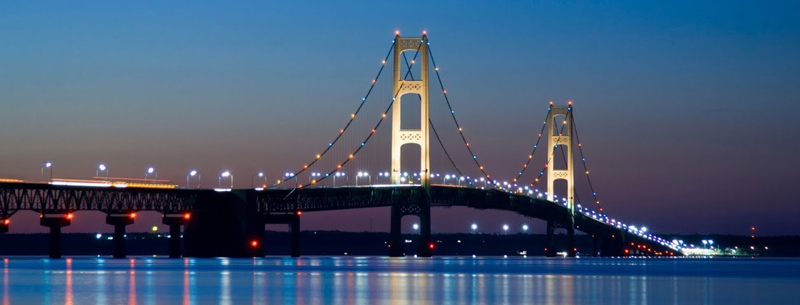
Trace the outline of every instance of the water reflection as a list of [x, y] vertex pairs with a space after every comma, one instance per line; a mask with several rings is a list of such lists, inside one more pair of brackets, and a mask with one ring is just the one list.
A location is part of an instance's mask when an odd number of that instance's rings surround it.
[[797, 287], [800, 283], [800, 260], [748, 261], [637, 260], [575, 260], [436, 258], [432, 259], [344, 258], [190, 259], [176, 260], [143, 258], [124, 260], [81, 258], [58, 260], [31, 258], [5, 258], [3, 264], [0, 304], [182, 304], [214, 303], [223, 304], [503, 304], [687, 304], [794, 303], [800, 296]]
[[128, 289], [128, 304], [133, 305], [137, 304], [136, 295], [136, 272], [135, 267], [136, 269], [135, 259], [130, 259], [129, 262], [130, 266], [128, 284], [129, 284]]
[[3, 305], [10, 305], [10, 301], [9, 278], [9, 274], [8, 259], [6, 258], [4, 259], [3, 260], [4, 264], [3, 271]]

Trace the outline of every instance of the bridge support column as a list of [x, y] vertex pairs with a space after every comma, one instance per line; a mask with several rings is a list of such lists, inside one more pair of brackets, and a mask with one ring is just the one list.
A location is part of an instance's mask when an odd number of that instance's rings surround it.
[[0, 218], [0, 234], [5, 233], [6, 233], [9, 231], [10, 221], [8, 217], [2, 217], [4, 218]]
[[409, 215], [415, 215], [419, 217], [419, 226], [420, 240], [416, 255], [419, 257], [431, 257], [435, 249], [435, 245], [432, 240], [431, 235], [431, 220], [430, 205], [423, 193], [411, 195], [416, 196], [414, 201], [423, 203], [408, 205], [392, 205], [391, 210], [390, 237], [389, 252], [390, 257], [401, 257], [405, 255], [405, 245], [402, 234], [401, 221], [402, 217]]
[[601, 240], [600, 255], [605, 257], [614, 256], [622, 256], [627, 255], [624, 253], [625, 247], [624, 236], [622, 231], [610, 232], [606, 237]]
[[125, 242], [126, 226], [134, 223], [135, 213], [131, 213], [129, 214], [111, 214], [107, 215], [106, 220], [106, 224], [113, 225], [114, 227], [114, 245], [113, 258], [126, 258]]
[[419, 249], [417, 255], [420, 257], [432, 257], [435, 245], [431, 237], [431, 222], [430, 207], [426, 205], [418, 215], [420, 219], [420, 236], [421, 240]]
[[291, 237], [291, 257], [296, 257], [294, 258], [300, 257], [300, 212], [298, 212], [293, 215], [290, 225]]
[[574, 226], [570, 225], [566, 228], [567, 230], [567, 244], [568, 242], [567, 255], [569, 257], [576, 257], [577, 255], [577, 250], [575, 240], [575, 231]]
[[400, 206], [392, 206], [391, 209], [390, 233], [389, 254], [390, 257], [400, 257], [404, 256], [404, 242], [402, 238], [401, 227], [401, 220], [403, 216], [402, 212], [400, 210]]
[[599, 254], [600, 249], [599, 245], [600, 241], [599, 237], [595, 235], [592, 235], [592, 240], [593, 244], [592, 251], [592, 255], [593, 257], [597, 257], [600, 256], [600, 252]]
[[[295, 213], [289, 214], [266, 214], [262, 216], [263, 224], [289, 224], [291, 245], [291, 257], [300, 257], [300, 246], [301, 238], [300, 221], [301, 211], [296, 211]], [[263, 225], [262, 226], [261, 225], [263, 231]]]
[[546, 234], [545, 257], [555, 257], [557, 253], [555, 246], [554, 238], [555, 230], [555, 223], [552, 221], [547, 221], [546, 228]]
[[168, 225], [170, 234], [169, 239], [169, 258], [179, 258], [182, 256], [181, 245], [181, 226], [187, 224], [190, 219], [190, 213], [185, 213], [183, 214], [166, 214], [162, 215], [162, 224]]
[[45, 215], [40, 215], [40, 225], [48, 227], [50, 228], [49, 237], [49, 257], [54, 259], [61, 258], [61, 228], [71, 224], [72, 214]]

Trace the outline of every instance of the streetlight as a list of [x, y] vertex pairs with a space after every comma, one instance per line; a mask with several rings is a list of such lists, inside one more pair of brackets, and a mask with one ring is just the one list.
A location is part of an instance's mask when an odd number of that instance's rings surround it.
[[704, 246], [705, 249], [707, 244], [708, 244], [708, 240], [702, 240], [702, 242]]
[[149, 175], [153, 175], [154, 173], [156, 181], [158, 178], [157, 173], [154, 168], [154, 167], [150, 166], [152, 167], [148, 167], [145, 172], [145, 182], [146, 182]]
[[529, 227], [527, 224], [523, 224], [522, 229], [524, 231], [528, 231]]
[[251, 178], [251, 187], [253, 187], [254, 189], [255, 185], [254, 180], [256, 176], [260, 178], [264, 178], [264, 183], [266, 186], [266, 178], [264, 173], [263, 172], [259, 172], [257, 173], [252, 175]]
[[476, 223], [472, 223], [471, 225], [471, 229], [474, 233], [478, 228], [478, 225]]
[[225, 178], [229, 177], [230, 181], [230, 188], [233, 188], [233, 176], [229, 171], [225, 171], [223, 172], [222, 172], [218, 180], [218, 186], [222, 187], [221, 186], [221, 182], [223, 178]]
[[419, 224], [415, 223], [412, 225], [412, 227], [414, 230], [418, 230], [419, 228]]
[[507, 232], [509, 230], [509, 226], [506, 224], [504, 224], [502, 228], [504, 232]]
[[361, 177], [367, 177], [368, 179], [368, 185], [371, 184], [371, 177], [368, 172], [364, 171], [359, 171], [357, 174], [355, 181], [356, 182], [356, 186], [358, 186], [358, 178]]
[[51, 182], [53, 179], [52, 166], [53, 166], [52, 162], [48, 161], [44, 162], [42, 167], [41, 170], [41, 175], [43, 180], [44, 178], [44, 173], [45, 169], [48, 169], [50, 173], [50, 178]]
[[714, 249], [713, 248], [714, 241], [712, 240], [708, 240], [708, 242], [710, 246], [710, 248]]
[[458, 182], [458, 186], [460, 186], [462, 181], [464, 181], [466, 178], [464, 176], [460, 176], [462, 177], [459, 177]]
[[[391, 183], [390, 180], [390, 175], [388, 171], [384, 172], [380, 172], [378, 173], [378, 177], [386, 177], [387, 179], [387, 183]], [[379, 183], [379, 181], [376, 181], [376, 183]]]
[[107, 166], [103, 164], [99, 164], [96, 173], [96, 175], [94, 176], [98, 177], [100, 172], [105, 172], [106, 174], [106, 180], [109, 180], [109, 172]]
[[[295, 174], [292, 172], [285, 172], [284, 175], [284, 182], [285, 182], [295, 177]], [[298, 180], [297, 182], [296, 180], [296, 184], [299, 184]]]
[[186, 187], [189, 188], [190, 182], [190, 177], [194, 177], [197, 176], [198, 178], [197, 188], [199, 188], [201, 183], [200, 180], [200, 175], [198, 171], [196, 170], [191, 170], [186, 177], [187, 182], [186, 183]]
[[312, 180], [312, 177], [315, 178], [321, 177], [321, 173], [317, 172], [311, 172], [309, 176], [309, 183], [312, 183], [312, 181], [316, 181], [319, 179], [316, 179]]
[[343, 172], [337, 172], [334, 174], [333, 181], [333, 185], [335, 188], [336, 184], [336, 178], [339, 177], [344, 177], [345, 175], [345, 173]]

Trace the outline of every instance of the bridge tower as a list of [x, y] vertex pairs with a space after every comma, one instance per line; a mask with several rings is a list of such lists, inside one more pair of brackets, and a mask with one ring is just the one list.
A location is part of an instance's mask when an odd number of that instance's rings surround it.
[[[427, 190], [430, 185], [429, 115], [429, 88], [428, 84], [429, 72], [428, 43], [427, 36], [402, 38], [397, 33], [394, 43], [394, 71], [393, 84], [394, 102], [392, 112], [392, 143], [391, 162], [392, 184], [401, 184], [401, 146], [408, 144], [414, 144], [420, 146], [420, 177], [421, 183]], [[401, 99], [404, 94], [417, 94], [420, 98], [420, 129], [401, 129], [402, 107]], [[421, 66], [421, 74], [418, 80], [405, 80], [401, 73], [404, 66], [402, 60], [403, 51], [419, 51], [418, 61]]]
[[[572, 107], [570, 102], [569, 106], [550, 106], [550, 112], [548, 116], [548, 161], [547, 166], [549, 174], [547, 180], [547, 195], [549, 201], [554, 201], [554, 183], [558, 180], [566, 180], [567, 184], [567, 202], [570, 213], [574, 212], [574, 198], [575, 194], [574, 185], [573, 152]], [[558, 146], [566, 146], [566, 162], [567, 164], [565, 169], [555, 169], [555, 153]], [[563, 122], [564, 126], [563, 131], [559, 131], [555, 129], [556, 117], [564, 116]]]
[[[400, 189], [393, 196], [403, 197], [408, 196], [405, 200], [400, 200], [392, 206], [390, 231], [391, 241], [389, 248], [390, 256], [404, 256], [404, 243], [401, 232], [401, 218], [407, 215], [414, 215], [420, 218], [420, 226], [419, 230], [421, 242], [416, 255], [423, 257], [428, 257], [432, 256], [434, 246], [431, 239], [431, 226], [430, 207], [428, 195], [430, 188], [429, 110], [429, 63], [428, 40], [424, 32], [422, 37], [416, 37], [402, 38], [397, 34], [394, 41], [394, 71], [393, 84], [394, 102], [392, 112], [392, 131], [391, 174], [392, 184], [402, 184], [401, 165], [401, 149], [403, 145], [411, 144], [420, 146], [420, 181], [423, 191], [412, 190], [410, 194], [402, 194]], [[418, 129], [402, 129], [402, 96], [408, 94], [417, 94], [420, 99], [420, 125]], [[416, 61], [411, 63], [420, 65], [420, 74], [418, 80], [406, 80], [402, 73], [404, 67], [403, 54], [407, 51], [419, 51]]]
[[[547, 246], [545, 251], [547, 256], [555, 256], [556, 253], [554, 245], [554, 230], [556, 227], [565, 228], [567, 231], [568, 247], [567, 252], [570, 257], [575, 256], [577, 251], [575, 246], [574, 235], [575, 226], [574, 221], [575, 193], [574, 185], [573, 148], [573, 127], [572, 104], [570, 101], [568, 106], [554, 106], [551, 102], [547, 122], [548, 141], [547, 184], [547, 197], [549, 201], [555, 201], [555, 194], [554, 183], [558, 180], [565, 180], [567, 183], [567, 192], [566, 196], [567, 200], [568, 215], [563, 219], [556, 221], [551, 220], [547, 222]], [[555, 162], [557, 150], [565, 145], [566, 168], [562, 169], [556, 169]], [[560, 131], [556, 129], [556, 119], [563, 116], [563, 127]]]

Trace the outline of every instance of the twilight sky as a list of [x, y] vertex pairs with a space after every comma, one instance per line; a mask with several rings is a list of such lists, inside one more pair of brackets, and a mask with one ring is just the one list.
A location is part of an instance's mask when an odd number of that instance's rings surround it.
[[[108, 164], [112, 176], [143, 178], [145, 167], [156, 166], [160, 177], [184, 185], [188, 169], [200, 170], [205, 187], [217, 186], [220, 171], [231, 170], [237, 187], [251, 187], [250, 175], [262, 169], [271, 181], [307, 162], [333, 138], [358, 105], [378, 70], [397, 28], [406, 36], [417, 36], [426, 29], [448, 94], [476, 154], [494, 177], [511, 180], [531, 150], [550, 99], [559, 105], [574, 100], [576, 120], [593, 182], [607, 213], [617, 219], [650, 227], [653, 232], [746, 234], [749, 226], [757, 226], [759, 234], [800, 234], [800, 204], [795, 189], [800, 181], [800, 18], [800, 1], [685, 1], [560, 4], [534, 2], [452, 1], [407, 1], [398, 12], [392, 2], [368, 1], [346, 5], [331, 2], [183, 1], [89, 2], [4, 1], [0, 3], [0, 169], [0, 177], [39, 180], [41, 163], [48, 159], [55, 164], [55, 177], [91, 178], [98, 163]], [[531, 225], [540, 233], [543, 223], [502, 212], [451, 209], [434, 211], [434, 232], [467, 231], [470, 223], [477, 222], [483, 231], [497, 232], [502, 223]], [[388, 230], [388, 209], [304, 214], [303, 229]], [[391, 97], [386, 71], [352, 130], [318, 171], [328, 171], [364, 138]], [[473, 176], [477, 173], [456, 134], [435, 81], [431, 83], [431, 117], [462, 170]], [[388, 128], [386, 121], [369, 147], [347, 172], [388, 170]], [[80, 212], [66, 232], [110, 231], [98, 212]], [[33, 212], [19, 212], [12, 220], [11, 232], [43, 232]], [[157, 213], [143, 213], [131, 231], [145, 230], [159, 221]], [[433, 154], [434, 171], [452, 172], [439, 148]], [[578, 187], [582, 198], [590, 198], [582, 168], [578, 168]], [[529, 182], [545, 161], [541, 150], [525, 179]]]

